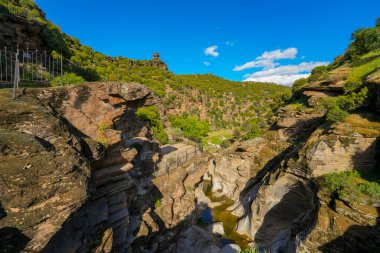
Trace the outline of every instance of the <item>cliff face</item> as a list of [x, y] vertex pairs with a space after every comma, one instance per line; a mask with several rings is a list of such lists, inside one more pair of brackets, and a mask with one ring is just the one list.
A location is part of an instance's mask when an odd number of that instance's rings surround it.
[[27, 49], [25, 48], [34, 49], [44, 49], [48, 50], [46, 43], [42, 38], [41, 35], [45, 25], [35, 22], [31, 22], [26, 20], [22, 18], [0, 15], [0, 46], [3, 48], [5, 45], [9, 49], [15, 50], [18, 44], [20, 48]]
[[[185, 185], [194, 189], [207, 168], [208, 155], [198, 154], [197, 160], [179, 167], [169, 175], [154, 176], [155, 165], [160, 159], [160, 151], [158, 143], [152, 141], [150, 128], [134, 115], [137, 108], [155, 104], [159, 107], [159, 101], [146, 87], [133, 83], [90, 83], [73, 87], [52, 89], [25, 89], [15, 100], [11, 100], [11, 93], [5, 89], [1, 93], [2, 102], [0, 112], [0, 161], [1, 181], [0, 252], [15, 252], [21, 250], [36, 252], [87, 252], [91, 251], [108, 252], [120, 249], [127, 249], [135, 239], [155, 236], [167, 228], [175, 227], [186, 217], [190, 220], [195, 209], [194, 193], [186, 190]], [[133, 246], [139, 249], [141, 243], [137, 240]], [[163, 205], [157, 206], [157, 199]], [[170, 186], [165, 183], [169, 178]], [[144, 230], [148, 226], [148, 235]]]
[[11, 100], [11, 93], [2, 91], [1, 96], [2, 101], [0, 115], [1, 120], [0, 143], [1, 150], [0, 163], [1, 184], [0, 188], [1, 202], [3, 213], [0, 220], [1, 228], [1, 252], [15, 252], [24, 248], [28, 243], [28, 248], [37, 250], [46, 244], [49, 239], [71, 215], [77, 211], [90, 195], [94, 189], [91, 185], [91, 170], [82, 151], [81, 139], [58, 117], [52, 108], [43, 106], [36, 98], [26, 96], [16, 101]]
[[[212, 182], [212, 190], [214, 194], [227, 196], [236, 202], [229, 208], [239, 219], [236, 229], [239, 234], [247, 237], [262, 249], [272, 252], [294, 252], [304, 249], [314, 252], [375, 252], [379, 246], [378, 199], [355, 193], [338, 197], [327, 189], [322, 176], [332, 172], [343, 172], [353, 170], [365, 175], [376, 172], [378, 167], [380, 123], [376, 110], [349, 115], [342, 123], [328, 124], [324, 118], [325, 112], [319, 105], [322, 98], [333, 97], [343, 93], [343, 85], [347, 73], [342, 70], [336, 70], [329, 73], [328, 79], [311, 83], [305, 86], [298, 96], [306, 103], [302, 107], [297, 104], [291, 104], [281, 109], [273, 119], [274, 123], [271, 128], [263, 137], [233, 145], [225, 154], [217, 155], [213, 165], [209, 172]], [[366, 79], [365, 85], [374, 89], [373, 96], [369, 96], [371, 103], [377, 105], [378, 93], [378, 81], [376, 72]]]
[[[253, 244], [272, 252], [293, 252], [304, 249], [314, 252], [337, 252], [364, 249], [375, 252], [379, 245], [378, 200], [364, 195], [336, 196], [323, 186], [323, 175], [332, 172], [340, 172], [354, 169], [362, 173], [373, 172], [378, 166], [380, 122], [376, 113], [367, 112], [352, 114], [341, 123], [329, 124], [324, 119], [324, 112], [318, 105], [321, 97], [336, 96], [338, 89], [322, 88], [315, 84], [305, 87], [302, 93], [306, 105], [301, 107], [291, 104], [283, 108], [273, 120], [274, 124], [262, 137], [235, 144], [228, 150], [213, 157], [207, 153], [197, 152], [186, 162], [162, 172], [164, 152], [177, 152], [174, 147], [161, 147], [153, 140], [150, 128], [134, 114], [137, 109], [144, 106], [156, 105], [164, 115], [163, 105], [147, 88], [135, 83], [91, 83], [62, 88], [20, 89], [16, 100], [12, 100], [10, 91], [4, 89], [0, 94], [3, 102], [0, 108], [0, 179], [0, 216], [1, 252], [15, 252], [21, 250], [36, 252], [108, 252], [120, 250], [159, 252], [223, 251], [218, 245], [217, 234], [223, 234], [216, 224], [206, 230], [195, 225], [205, 207], [218, 205], [206, 197], [202, 190], [203, 180], [211, 180], [214, 197], [227, 197], [235, 202], [227, 209], [238, 217], [235, 231]], [[367, 85], [377, 86], [376, 74]], [[229, 249], [238, 249], [237, 245], [228, 244]]]

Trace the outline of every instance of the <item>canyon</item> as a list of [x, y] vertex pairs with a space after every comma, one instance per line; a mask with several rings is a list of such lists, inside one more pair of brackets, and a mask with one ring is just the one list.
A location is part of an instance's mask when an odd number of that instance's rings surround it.
[[[307, 100], [308, 105], [295, 112], [291, 105], [282, 108], [272, 120], [272, 127], [261, 137], [233, 143], [228, 149], [213, 154], [205, 150], [196, 151], [192, 157], [172, 167], [159, 166], [164, 156], [163, 147], [153, 140], [150, 127], [134, 114], [138, 108], [155, 105], [163, 118], [166, 112], [160, 100], [146, 87], [137, 83], [101, 82], [57, 88], [30, 88], [18, 90], [16, 99], [12, 100], [9, 90], [1, 90], [2, 103], [0, 107], [1, 147], [0, 165], [1, 179], [1, 251], [6, 252], [23, 251], [34, 252], [240, 252], [241, 247], [255, 245], [270, 252], [297, 252], [304, 249], [314, 252], [337, 252], [343, 247], [347, 253], [364, 247], [373, 253], [380, 244], [378, 230], [378, 203], [368, 199], [334, 198], [321, 188], [318, 179], [322, 175], [351, 168], [363, 172], [374, 171], [378, 165], [378, 136], [380, 124], [372, 120], [376, 115], [372, 113], [352, 114], [346, 122], [329, 125], [323, 119], [323, 113], [316, 105], [321, 96], [329, 96], [331, 91], [314, 83], [305, 86], [299, 95]], [[223, 223], [205, 224], [199, 221], [206, 210], [211, 211], [228, 202], [222, 211], [236, 218], [233, 228], [236, 239], [225, 242], [224, 233], [232, 224]], [[372, 234], [370, 241], [362, 239], [363, 233]], [[371, 77], [371, 84], [378, 85], [376, 78]], [[350, 240], [340, 239], [349, 235]]]
[[[167, 66], [155, 52], [153, 60], [134, 60], [124, 57], [107, 56], [81, 44], [79, 40], [63, 33], [58, 26], [47, 20], [44, 12], [31, 0], [25, 5], [19, 1], [0, 6], [0, 46], [15, 51], [16, 47], [39, 50], [62, 57], [64, 72], [68, 74], [67, 86], [43, 82], [44, 66], [37, 63], [25, 67], [26, 76], [31, 69], [32, 80], [23, 81], [15, 91], [14, 99], [8, 83], [0, 83], [0, 252], [93, 252], [98, 253], [119, 252], [214, 253], [378, 252], [380, 247], [380, 146], [379, 142], [380, 130], [380, 22], [375, 27], [357, 31], [345, 53], [328, 66], [318, 66], [311, 71], [311, 75], [295, 82], [291, 88], [269, 83], [231, 81], [209, 74], [177, 75], [169, 71]], [[204, 143], [205, 138], [216, 139], [209, 132], [229, 132], [212, 143]], [[33, 66], [41, 75], [41, 80], [33, 80]], [[12, 72], [0, 64], [2, 73]], [[20, 10], [27, 16], [18, 15]]]

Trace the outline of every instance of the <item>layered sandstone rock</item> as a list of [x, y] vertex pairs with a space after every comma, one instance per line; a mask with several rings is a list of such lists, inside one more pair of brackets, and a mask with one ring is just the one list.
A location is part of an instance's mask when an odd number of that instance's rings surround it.
[[[153, 174], [154, 154], [158, 154], [158, 144], [147, 139], [140, 141], [130, 141], [133, 136], [149, 135], [148, 129], [133, 115], [137, 107], [154, 104], [156, 100], [145, 86], [131, 83], [93, 83], [66, 88], [29, 90], [13, 102], [7, 92], [2, 93], [5, 102], [1, 106], [1, 135], [2, 159], [1, 167], [3, 182], [1, 190], [1, 204], [5, 214], [0, 223], [4, 247], [19, 247], [34, 251], [58, 252], [67, 250], [78, 251], [87, 251], [100, 247], [116, 249], [126, 247], [127, 235], [130, 214], [129, 209], [138, 196], [139, 188], [150, 187], [149, 179], [145, 184], [137, 184]], [[97, 141], [101, 130], [108, 130], [106, 138], [109, 148], [105, 151]], [[110, 122], [106, 129], [101, 124], [106, 121]], [[19, 237], [26, 242], [15, 242]], [[132, 121], [127, 126], [124, 121]]]

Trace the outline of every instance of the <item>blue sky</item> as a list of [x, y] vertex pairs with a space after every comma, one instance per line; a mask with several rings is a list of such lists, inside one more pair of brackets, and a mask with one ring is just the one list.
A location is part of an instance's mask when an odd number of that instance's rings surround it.
[[232, 1], [222, 0], [194, 0], [190, 1], [180, 0], [115, 0], [111, 1], [89, 0], [36, 0], [37, 4], [46, 12], [47, 18], [61, 27], [63, 31], [79, 39], [84, 44], [92, 47], [97, 51], [114, 56], [123, 56], [135, 59], [151, 59], [153, 52], [159, 52], [171, 71], [177, 74], [210, 73], [232, 80], [274, 81], [289, 86], [294, 79], [307, 75], [312, 67], [332, 61], [335, 56], [343, 53], [349, 42], [351, 33], [358, 28], [373, 26], [376, 18], [380, 16], [380, 0], [328, 0], [311, 1], [291, 0], [286, 1], [274, 0], [236, 0]]

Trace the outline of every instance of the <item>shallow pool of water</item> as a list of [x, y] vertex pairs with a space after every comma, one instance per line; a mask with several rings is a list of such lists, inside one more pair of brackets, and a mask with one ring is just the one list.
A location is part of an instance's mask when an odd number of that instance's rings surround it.
[[219, 241], [221, 247], [228, 244], [234, 243], [238, 245], [242, 248], [249, 248], [248, 244], [252, 241], [248, 238], [239, 234], [235, 231], [238, 220], [238, 217], [232, 214], [231, 211], [228, 211], [227, 208], [234, 204], [234, 201], [226, 197], [216, 197], [212, 195], [211, 188], [211, 182], [207, 181], [203, 183], [205, 195], [213, 202], [223, 203], [222, 204], [213, 208], [206, 208], [199, 220], [201, 225], [210, 225], [217, 222], [223, 222], [223, 226], [225, 234], [223, 236]]

